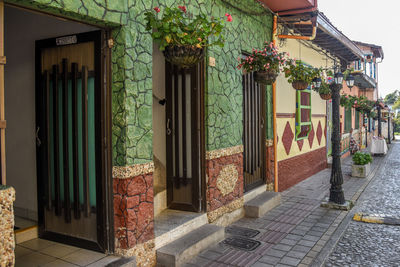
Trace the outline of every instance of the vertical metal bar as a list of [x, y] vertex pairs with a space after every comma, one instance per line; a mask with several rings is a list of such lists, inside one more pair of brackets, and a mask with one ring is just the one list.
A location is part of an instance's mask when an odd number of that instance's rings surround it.
[[178, 81], [178, 77], [179, 73], [178, 68], [177, 66], [173, 66], [174, 70], [174, 105], [174, 122], [175, 144], [175, 149], [174, 147], [175, 153], [175, 184], [176, 188], [180, 188], [180, 175], [179, 170], [180, 170], [179, 166], [180, 162], [179, 157], [179, 127], [181, 126], [179, 122], [179, 102]]
[[250, 173], [253, 174], [254, 174], [255, 159], [254, 158], [255, 149], [254, 142], [254, 122], [255, 124], [254, 117], [254, 92], [254, 76], [252, 72], [251, 76], [250, 85], [249, 87], [250, 91], [250, 100], [249, 104], [250, 108], [250, 116], [251, 120], [250, 131], [250, 139], [251, 143], [250, 145], [251, 149], [250, 153], [251, 163]]
[[[247, 95], [246, 88], [247, 74], [243, 74], [245, 75], [242, 75], [242, 79], [243, 99], [243, 125], [244, 127], [243, 132], [243, 136], [244, 154], [244, 172], [247, 172], [247, 128], [247, 114], [246, 110], [247, 106]], [[246, 185], [246, 180], [244, 182]]]
[[201, 118], [197, 115], [200, 114], [199, 108], [200, 96], [201, 86], [200, 81], [202, 76], [200, 68], [203, 65], [200, 63], [195, 67], [191, 68], [189, 72], [190, 76], [190, 108], [191, 112], [190, 125], [191, 133], [189, 133], [191, 136], [191, 152], [190, 159], [192, 163], [192, 169], [191, 173], [192, 181], [192, 200], [195, 207], [197, 207], [198, 211], [201, 207], [201, 188], [200, 159], [201, 157], [200, 152], [201, 142], [200, 138], [201, 130], [200, 124]]
[[62, 66], [63, 70], [62, 75], [63, 104], [63, 162], [64, 184], [64, 214], [66, 223], [71, 221], [71, 206], [70, 199], [69, 176], [69, 142], [68, 110], [68, 60], [63, 58], [62, 62]]
[[[0, 128], [0, 155], [1, 179], [0, 184], [6, 185], [6, 162], [5, 139], [5, 128]], [[0, 121], [5, 122], [5, 107], [4, 98], [5, 100], [4, 93], [4, 65], [0, 63]], [[4, 57], [4, 2], [0, 0], [0, 57]]]
[[166, 165], [167, 173], [167, 207], [173, 202], [173, 180], [174, 174], [173, 169], [174, 169], [173, 132], [173, 97], [172, 76], [173, 74], [172, 69], [172, 65], [166, 61], [165, 68], [165, 82], [166, 104], [166, 126], [165, 124], [166, 130], [166, 148], [167, 156], [166, 160], [167, 166]]
[[259, 166], [259, 154], [260, 150], [259, 143], [259, 128], [260, 124], [259, 109], [259, 85], [255, 83], [254, 82], [255, 94], [254, 104], [255, 114], [255, 153], [255, 165], [257, 169]]
[[80, 209], [79, 188], [79, 173], [78, 152], [79, 154], [78, 145], [78, 112], [77, 110], [78, 96], [77, 92], [78, 88], [77, 84], [78, 68], [78, 63], [72, 63], [71, 65], [72, 99], [72, 120], [73, 134], [72, 138], [73, 146], [73, 190], [74, 200], [73, 204], [74, 212], [74, 216], [76, 219], [80, 219]]
[[82, 66], [82, 73], [81, 77], [82, 89], [82, 153], [83, 179], [84, 209], [84, 213], [86, 217], [90, 215], [90, 202], [89, 179], [89, 170], [88, 166], [89, 162], [88, 157], [88, 71], [86, 66]]
[[187, 167], [186, 148], [187, 150], [186, 141], [186, 91], [186, 73], [185, 69], [182, 69], [181, 73], [182, 77], [182, 104], [181, 102], [182, 110], [182, 138], [181, 136], [182, 142], [182, 154], [183, 174], [183, 185], [187, 185]]
[[58, 86], [58, 65], [53, 65], [52, 68], [53, 102], [53, 125], [54, 147], [54, 168], [55, 200], [55, 214], [60, 217], [61, 214], [61, 206], [60, 185], [60, 181], [59, 152], [59, 109]]
[[51, 170], [51, 163], [50, 165], [51, 154], [50, 137], [51, 139], [50, 126], [50, 78], [49, 73], [46, 69], [44, 72], [44, 87], [45, 93], [44, 91], [45, 99], [45, 119], [46, 127], [45, 131], [46, 139], [45, 137], [46, 143], [46, 149], [47, 161], [46, 159], [47, 164], [46, 168], [47, 174], [47, 209], [50, 210], [52, 209], [52, 193]]

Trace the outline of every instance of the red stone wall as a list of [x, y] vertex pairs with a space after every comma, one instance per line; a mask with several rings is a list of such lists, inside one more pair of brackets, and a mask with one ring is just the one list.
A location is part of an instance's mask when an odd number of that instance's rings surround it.
[[274, 181], [274, 147], [272, 146], [267, 146], [266, 149], [266, 180], [267, 184], [273, 183]]
[[279, 191], [283, 191], [298, 183], [316, 173], [326, 168], [327, 167], [326, 154], [326, 148], [324, 147], [319, 149], [284, 160], [278, 162], [278, 187]]
[[131, 178], [123, 179], [118, 179], [114, 178], [113, 183], [114, 205], [114, 223], [116, 243], [116, 248], [124, 249], [128, 249], [133, 247], [137, 244], [143, 243], [154, 238], [154, 225], [153, 176], [151, 172], [150, 174], [136, 176]]
[[[237, 199], [242, 198], [244, 189], [243, 191], [244, 186], [243, 179], [243, 153], [239, 153], [234, 155], [221, 157], [220, 158], [212, 159], [206, 161], [206, 173], [208, 177], [207, 190], [207, 212], [213, 211], [223, 206], [228, 204]], [[221, 171], [226, 165], [234, 164], [238, 173], [238, 178], [235, 186], [233, 192], [230, 193], [224, 196], [217, 187], [217, 179]]]

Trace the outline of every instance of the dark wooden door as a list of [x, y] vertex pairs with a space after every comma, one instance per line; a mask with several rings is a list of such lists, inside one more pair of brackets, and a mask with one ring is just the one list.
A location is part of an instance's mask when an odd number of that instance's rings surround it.
[[254, 81], [253, 73], [248, 73], [243, 75], [243, 116], [244, 128], [243, 133], [244, 155], [244, 179], [245, 191], [248, 191], [264, 183], [265, 179], [265, 138], [266, 134], [265, 125], [265, 117], [266, 113], [265, 108], [265, 86], [259, 84]]
[[39, 237], [50, 239], [97, 250], [106, 250], [105, 229], [105, 193], [106, 188], [104, 172], [104, 149], [102, 140], [106, 140], [104, 133], [104, 108], [105, 104], [102, 79], [102, 62], [101, 57], [102, 31], [93, 32], [43, 40], [36, 42], [36, 75], [37, 81], [36, 100], [38, 188], [39, 216]]
[[201, 158], [202, 153], [201, 144], [201, 98], [203, 83], [203, 64], [201, 63], [194, 67], [187, 69], [180, 68], [166, 62], [166, 140], [167, 144], [166, 148], [167, 158], [167, 202], [169, 208], [190, 211], [201, 211], [201, 191], [202, 187], [201, 182]]

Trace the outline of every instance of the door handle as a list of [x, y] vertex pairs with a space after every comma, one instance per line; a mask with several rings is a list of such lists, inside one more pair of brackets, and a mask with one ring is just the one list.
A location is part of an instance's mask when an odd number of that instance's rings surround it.
[[173, 132], [172, 131], [170, 128], [170, 120], [168, 117], [167, 122], [167, 127], [166, 125], [167, 129], [166, 131], [167, 135], [169, 135]]
[[41, 141], [39, 137], [39, 135], [40, 127], [37, 127], [36, 132], [36, 142], [38, 147], [41, 146]]

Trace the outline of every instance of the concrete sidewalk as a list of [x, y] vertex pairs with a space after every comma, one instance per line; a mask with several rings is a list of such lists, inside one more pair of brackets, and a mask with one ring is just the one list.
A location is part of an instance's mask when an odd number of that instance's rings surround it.
[[[344, 230], [341, 224], [350, 211], [332, 210], [320, 207], [321, 201], [329, 195], [330, 181], [330, 169], [325, 169], [282, 193], [282, 203], [278, 206], [260, 218], [243, 218], [231, 225], [257, 230], [261, 232], [251, 239], [262, 243], [253, 251], [240, 250], [221, 243], [217, 244], [200, 254], [185, 266], [294, 266], [320, 266], [329, 254]], [[342, 160], [342, 169], [344, 180], [343, 186], [346, 200], [356, 201], [380, 168], [386, 157], [375, 157], [371, 167], [371, 174], [366, 178], [351, 178], [351, 157]], [[226, 238], [232, 235], [226, 233]]]

